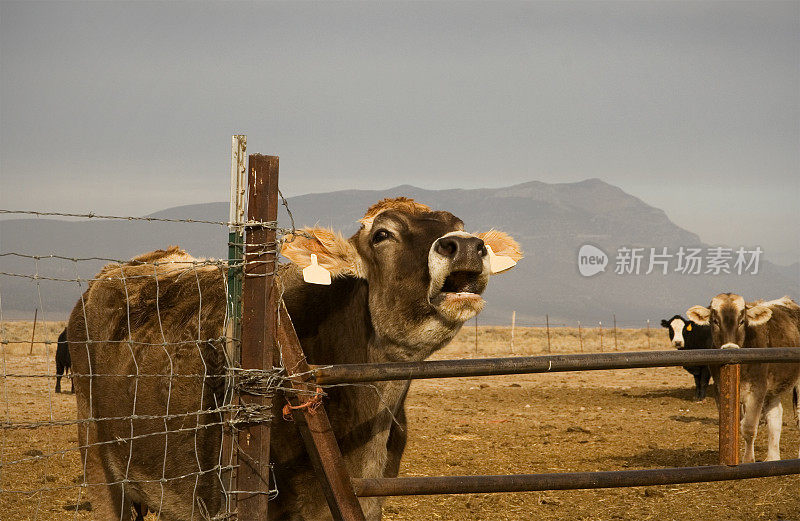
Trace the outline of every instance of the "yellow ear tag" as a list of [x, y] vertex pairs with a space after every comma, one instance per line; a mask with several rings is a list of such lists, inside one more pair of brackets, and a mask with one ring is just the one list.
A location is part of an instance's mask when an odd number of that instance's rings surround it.
[[687, 332], [692, 330], [692, 326], [693, 325], [689, 324], [686, 327]]
[[496, 274], [507, 270], [515, 266], [517, 264], [510, 256], [496, 255], [490, 246], [486, 244], [486, 248], [489, 256], [490, 268], [491, 274]]
[[304, 281], [312, 284], [327, 285], [331, 285], [331, 275], [329, 271], [318, 264], [317, 254], [311, 254], [311, 265], [310, 265], [302, 270]]

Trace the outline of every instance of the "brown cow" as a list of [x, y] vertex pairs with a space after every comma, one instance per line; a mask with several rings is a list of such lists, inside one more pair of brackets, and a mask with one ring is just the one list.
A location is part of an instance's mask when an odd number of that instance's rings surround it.
[[[222, 340], [226, 303], [224, 266], [199, 263], [176, 247], [147, 254], [122, 265], [110, 265], [102, 270], [74, 309], [69, 324], [70, 348], [76, 375], [76, 386], [80, 419], [92, 419], [79, 427], [89, 482], [110, 484], [92, 488], [98, 518], [129, 520], [132, 504], [159, 513], [164, 520], [186, 519], [221, 510], [220, 463], [221, 417], [217, 405], [223, 401], [225, 357]], [[448, 212], [436, 211], [407, 198], [380, 201], [365, 213], [360, 230], [349, 239], [322, 228], [307, 229], [284, 242], [281, 253], [293, 263], [279, 268], [278, 284], [310, 364], [333, 364], [422, 360], [448, 343], [464, 323], [481, 311], [491, 267], [486, 245], [499, 255], [522, 258], [518, 244], [506, 234], [495, 231], [474, 235], [463, 232], [463, 222]], [[410, 382], [402, 381], [328, 388], [325, 406], [350, 473], [354, 477], [396, 476], [405, 444], [405, 398]], [[295, 425], [279, 418], [284, 399], [275, 397], [271, 452], [278, 497], [270, 503], [269, 519], [318, 520], [331, 518]], [[312, 253], [335, 276], [329, 287], [304, 283], [300, 269], [309, 265]], [[381, 519], [381, 498], [361, 499], [368, 520]]]
[[[694, 306], [687, 311], [687, 316], [698, 324], [711, 325], [713, 348], [731, 348], [800, 347], [800, 306], [788, 297], [766, 302], [762, 300], [746, 303], [741, 296], [731, 293], [726, 293], [715, 296], [708, 307]], [[788, 363], [743, 364], [741, 368], [740, 387], [740, 398], [743, 408], [740, 429], [745, 442], [744, 462], [755, 462], [754, 443], [759, 421], [762, 416], [766, 419], [768, 438], [768, 448], [766, 460], [780, 460], [779, 448], [783, 410], [780, 395], [793, 389], [800, 384], [800, 363]], [[716, 365], [714, 378], [717, 382], [719, 369]], [[795, 415], [800, 414], [795, 401]]]

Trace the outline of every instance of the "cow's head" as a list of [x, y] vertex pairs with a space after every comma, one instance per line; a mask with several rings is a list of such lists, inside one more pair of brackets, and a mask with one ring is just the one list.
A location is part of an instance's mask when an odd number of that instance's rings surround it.
[[670, 319], [665, 319], [661, 320], [662, 327], [667, 328], [673, 347], [682, 348], [685, 346], [684, 331], [687, 327], [692, 328], [691, 323], [679, 315], [675, 315]]
[[746, 327], [765, 324], [772, 317], [772, 312], [769, 307], [760, 303], [746, 304], [744, 298], [739, 295], [731, 293], [723, 293], [714, 297], [708, 307], [694, 306], [687, 311], [687, 316], [695, 322], [701, 325], [711, 325], [713, 347], [718, 348], [738, 348], [744, 344]]
[[329, 270], [334, 277], [357, 277], [367, 281], [369, 288], [369, 310], [377, 335], [401, 345], [416, 345], [430, 342], [440, 344], [452, 337], [461, 325], [481, 311], [485, 302], [480, 296], [486, 287], [491, 272], [487, 245], [497, 254], [519, 260], [523, 256], [516, 241], [505, 233], [494, 230], [485, 233], [471, 234], [464, 231], [462, 221], [447, 211], [435, 211], [408, 198], [383, 199], [369, 208], [361, 221], [361, 229], [348, 239], [325, 228], [307, 228], [284, 242], [281, 254], [301, 268], [309, 266], [312, 254], [316, 255], [320, 266]]

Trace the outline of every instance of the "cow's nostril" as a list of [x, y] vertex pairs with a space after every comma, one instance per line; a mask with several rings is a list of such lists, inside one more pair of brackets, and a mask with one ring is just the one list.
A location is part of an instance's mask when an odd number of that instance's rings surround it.
[[483, 240], [479, 240], [477, 244], [477, 250], [480, 256], [486, 256], [488, 253], [485, 244]]
[[453, 238], [449, 237], [445, 237], [437, 240], [435, 248], [436, 252], [446, 257], [453, 257], [457, 253], [458, 249], [458, 242]]

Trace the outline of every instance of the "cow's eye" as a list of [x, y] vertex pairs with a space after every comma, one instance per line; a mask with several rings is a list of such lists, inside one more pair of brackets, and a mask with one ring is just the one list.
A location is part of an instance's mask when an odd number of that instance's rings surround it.
[[391, 233], [384, 229], [380, 229], [373, 234], [372, 239], [373, 244], [377, 244], [391, 237]]
[[745, 321], [744, 318], [741, 318], [739, 321], [739, 326], [743, 326]]

